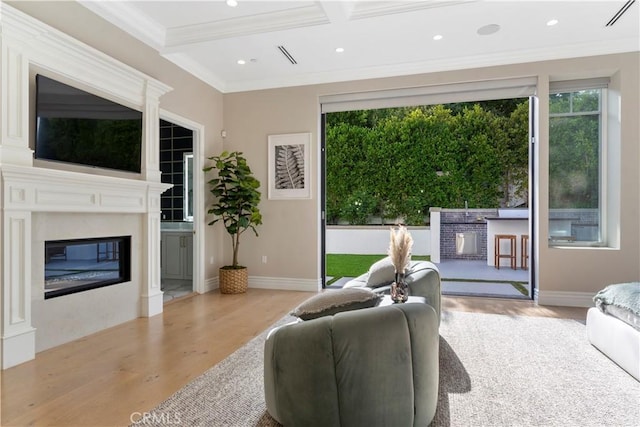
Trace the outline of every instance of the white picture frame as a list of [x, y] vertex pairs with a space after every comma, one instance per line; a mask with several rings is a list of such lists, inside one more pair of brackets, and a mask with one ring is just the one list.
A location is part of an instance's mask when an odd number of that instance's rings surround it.
[[311, 199], [310, 161], [311, 133], [293, 133], [289, 134], [268, 135], [268, 199], [276, 200], [297, 199]]

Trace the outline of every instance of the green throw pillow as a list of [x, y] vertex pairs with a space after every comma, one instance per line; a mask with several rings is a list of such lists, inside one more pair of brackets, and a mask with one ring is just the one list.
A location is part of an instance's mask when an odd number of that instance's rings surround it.
[[327, 290], [306, 300], [293, 310], [290, 314], [305, 320], [309, 320], [325, 316], [336, 314], [340, 312], [372, 307], [377, 306], [383, 296], [365, 288], [344, 288], [346, 289]]

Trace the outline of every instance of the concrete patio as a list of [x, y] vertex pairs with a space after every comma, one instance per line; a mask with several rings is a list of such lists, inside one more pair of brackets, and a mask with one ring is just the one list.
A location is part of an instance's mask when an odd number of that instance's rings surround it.
[[516, 270], [504, 266], [499, 269], [487, 265], [486, 261], [470, 261], [449, 259], [436, 264], [440, 272], [442, 280], [442, 293], [446, 295], [469, 295], [493, 297], [524, 298], [530, 298], [521, 293], [509, 283], [503, 282], [521, 282], [531, 296], [531, 289], [529, 283], [529, 271], [520, 269]]

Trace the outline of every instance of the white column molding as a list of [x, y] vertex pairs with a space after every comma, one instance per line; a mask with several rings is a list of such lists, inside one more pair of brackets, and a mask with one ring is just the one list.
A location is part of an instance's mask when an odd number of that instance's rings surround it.
[[163, 293], [161, 290], [161, 267], [160, 263], [161, 255], [161, 217], [160, 194], [170, 187], [170, 185], [164, 184], [151, 184], [150, 182], [149, 187], [147, 212], [144, 216], [144, 223], [146, 224], [145, 235], [146, 242], [144, 259], [146, 263], [146, 267], [144, 271], [143, 283], [147, 286], [143, 289], [141, 301], [141, 315], [145, 317], [150, 317], [163, 312]]
[[1, 82], [2, 104], [1, 109], [0, 164], [18, 164], [30, 166], [32, 162], [32, 151], [29, 147], [28, 133], [29, 117], [28, 100], [29, 84], [28, 61], [21, 51], [13, 48], [7, 41], [1, 40]]
[[[161, 289], [161, 267], [160, 263], [161, 255], [161, 217], [160, 194], [170, 187], [160, 187], [155, 191], [149, 191], [147, 213], [144, 217], [146, 243], [145, 247], [146, 251], [144, 259], [146, 263], [145, 276], [143, 280], [146, 286], [143, 290], [141, 298], [141, 316], [150, 317], [163, 312], [163, 293]], [[161, 176], [159, 161], [159, 122], [160, 118], [159, 97], [168, 91], [168, 87], [155, 81], [147, 81], [145, 88], [145, 100], [143, 138], [147, 143], [143, 145], [142, 160], [143, 158], [142, 173], [143, 177], [149, 182], [160, 182]]]
[[143, 138], [147, 143], [143, 144], [142, 157], [142, 174], [146, 181], [161, 181], [161, 173], [159, 167], [159, 122], [160, 118], [159, 111], [159, 97], [163, 92], [159, 89], [157, 85], [147, 83], [145, 89], [146, 97], [145, 95]]
[[143, 259], [146, 264], [144, 271], [146, 277], [143, 277], [143, 284], [147, 284], [143, 290], [141, 298], [141, 316], [146, 317], [150, 317], [159, 314], [163, 311], [163, 293], [161, 290], [160, 276], [161, 272], [160, 259], [160, 212], [155, 213], [149, 213], [144, 216], [144, 221], [146, 225], [145, 235], [146, 241], [145, 247], [146, 251], [145, 255]]
[[3, 218], [2, 273], [3, 288], [2, 293], [2, 364], [3, 368], [14, 366], [35, 357], [35, 330], [31, 324], [31, 274], [29, 261], [31, 257], [31, 213], [24, 211], [4, 212]]
[[[147, 285], [143, 290], [141, 298], [141, 315], [147, 318], [163, 312], [163, 293], [161, 289], [161, 268], [160, 263], [161, 255], [160, 251], [161, 239], [161, 217], [160, 194], [168, 188], [160, 186], [157, 190], [152, 192], [151, 184], [148, 199], [147, 213], [144, 217], [146, 242], [144, 259], [146, 263], [145, 276], [142, 283]], [[145, 90], [145, 100], [143, 138], [147, 142], [143, 146], [142, 157], [143, 163], [141, 173], [148, 182], [160, 182], [161, 176], [159, 161], [159, 122], [160, 118], [159, 111], [159, 96], [166, 92], [165, 88], [148, 81]]]

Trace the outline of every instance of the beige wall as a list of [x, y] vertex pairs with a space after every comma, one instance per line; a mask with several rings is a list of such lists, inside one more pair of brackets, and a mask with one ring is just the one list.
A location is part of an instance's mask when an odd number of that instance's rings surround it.
[[[319, 106], [315, 86], [289, 89], [241, 93], [224, 96], [225, 127], [227, 134], [224, 144], [224, 149], [244, 151], [256, 176], [261, 182], [262, 200], [260, 206], [264, 224], [258, 229], [259, 238], [248, 232], [242, 235], [239, 263], [249, 266], [251, 276], [319, 279], [318, 220], [318, 161], [317, 150], [319, 114]], [[311, 178], [312, 198], [308, 200], [267, 200], [267, 136], [273, 134], [296, 133], [312, 132]], [[267, 264], [262, 263], [262, 255], [267, 255]]]
[[[225, 127], [229, 135], [224, 144], [225, 149], [238, 149], [245, 152], [265, 191], [267, 180], [267, 135], [277, 133], [312, 132], [313, 199], [309, 201], [272, 201], [264, 197], [261, 206], [264, 221], [259, 238], [246, 237], [240, 260], [250, 268], [251, 275], [293, 277], [319, 279], [319, 241], [318, 202], [319, 96], [323, 95], [426, 85], [528, 76], [537, 76], [539, 80], [540, 112], [539, 171], [539, 210], [537, 214], [540, 226], [538, 275], [540, 292], [553, 299], [562, 298], [564, 292], [583, 293], [583, 300], [608, 283], [640, 279], [640, 242], [639, 195], [640, 133], [638, 116], [640, 109], [639, 54], [627, 54], [503, 66], [392, 78], [230, 94], [224, 96]], [[549, 81], [605, 76], [612, 76], [612, 90], [619, 90], [622, 94], [620, 191], [621, 195], [619, 220], [621, 235], [619, 247], [603, 249], [552, 249], [547, 246], [548, 195], [548, 109], [546, 105]], [[261, 264], [261, 255], [267, 255], [268, 264]]]

